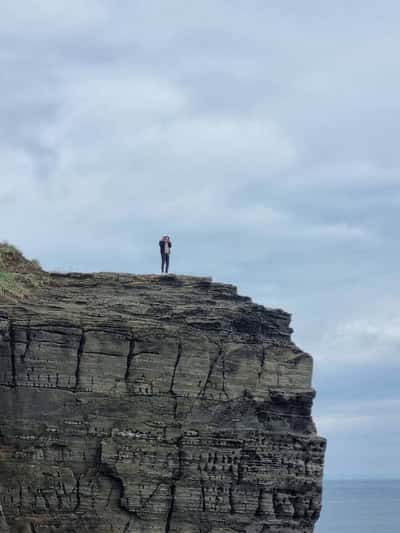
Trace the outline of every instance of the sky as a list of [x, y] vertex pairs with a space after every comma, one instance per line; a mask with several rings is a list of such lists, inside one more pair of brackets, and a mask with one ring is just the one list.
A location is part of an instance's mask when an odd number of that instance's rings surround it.
[[315, 418], [320, 434], [328, 438], [326, 478], [400, 478], [400, 306], [398, 225], [400, 201], [400, 99], [399, 2], [384, 0], [291, 1], [129, 0], [0, 0], [0, 238], [19, 246], [28, 257], [39, 259], [46, 269], [60, 271], [114, 271], [150, 274], [159, 270], [158, 238], [167, 232], [173, 239], [172, 270], [178, 274], [206, 275], [238, 286], [240, 292], [269, 307], [280, 307], [292, 313], [295, 343], [314, 356]]

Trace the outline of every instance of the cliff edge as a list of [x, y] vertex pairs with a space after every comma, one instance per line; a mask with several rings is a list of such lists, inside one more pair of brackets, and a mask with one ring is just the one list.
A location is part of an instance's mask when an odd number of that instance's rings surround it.
[[12, 290], [0, 291], [0, 531], [39, 533], [241, 533], [311, 533], [320, 511], [325, 440], [318, 436], [311, 415], [314, 392], [311, 385], [312, 359], [291, 341], [290, 315], [281, 310], [265, 308], [240, 295], [233, 286], [198, 277], [114, 274], [66, 274], [44, 273], [36, 263], [25, 272], [13, 265]]

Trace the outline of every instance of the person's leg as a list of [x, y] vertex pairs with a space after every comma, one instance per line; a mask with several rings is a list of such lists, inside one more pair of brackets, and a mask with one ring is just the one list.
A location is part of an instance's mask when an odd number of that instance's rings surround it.
[[166, 273], [168, 273], [169, 267], [169, 258], [170, 258], [169, 254], [166, 254]]
[[164, 272], [165, 258], [165, 254], [161, 254], [161, 270], [162, 274]]

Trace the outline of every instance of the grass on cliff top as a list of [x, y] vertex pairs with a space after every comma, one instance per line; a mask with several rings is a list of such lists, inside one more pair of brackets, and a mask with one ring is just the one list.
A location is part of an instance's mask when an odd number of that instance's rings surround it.
[[30, 290], [40, 285], [40, 276], [43, 272], [39, 263], [35, 260], [30, 261], [24, 257], [20, 250], [6, 242], [0, 243], [0, 297], [4, 297], [11, 300], [18, 300], [24, 298], [29, 294]]

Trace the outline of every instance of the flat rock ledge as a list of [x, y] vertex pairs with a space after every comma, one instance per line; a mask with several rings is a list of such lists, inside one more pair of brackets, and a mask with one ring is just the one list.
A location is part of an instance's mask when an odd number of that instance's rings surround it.
[[320, 514], [325, 440], [317, 435], [311, 414], [314, 391], [311, 386], [312, 358], [291, 341], [290, 315], [281, 310], [265, 308], [238, 294], [234, 286], [212, 282], [210, 278], [183, 276], [140, 276], [124, 274], [46, 274], [46, 279], [20, 301], [0, 300], [0, 533], [311, 533]]

